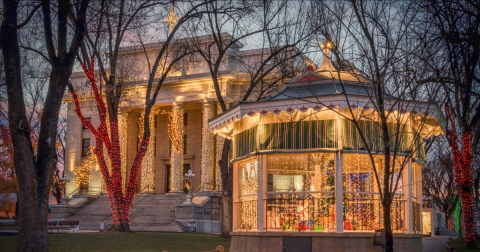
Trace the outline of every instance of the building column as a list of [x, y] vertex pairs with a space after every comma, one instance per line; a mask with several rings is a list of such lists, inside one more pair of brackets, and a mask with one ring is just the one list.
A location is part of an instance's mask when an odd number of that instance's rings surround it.
[[215, 190], [214, 175], [215, 177], [214, 170], [215, 166], [214, 161], [214, 149], [215, 151], [214, 136], [210, 130], [208, 120], [213, 118], [215, 110], [213, 101], [209, 101], [204, 99], [203, 101], [203, 105], [202, 122], [203, 120], [202, 129], [202, 145], [201, 168], [201, 187], [203, 192], [210, 192]]
[[169, 127], [169, 131], [175, 131], [168, 133], [174, 136], [171, 146], [171, 157], [170, 162], [171, 166], [170, 179], [171, 189], [169, 193], [183, 193], [183, 176], [184, 178], [183, 169], [183, 165], [184, 159], [183, 154], [184, 142], [184, 122], [183, 117], [184, 113], [183, 104], [175, 102], [174, 101], [172, 109], [172, 121], [169, 123], [173, 124], [173, 127]]

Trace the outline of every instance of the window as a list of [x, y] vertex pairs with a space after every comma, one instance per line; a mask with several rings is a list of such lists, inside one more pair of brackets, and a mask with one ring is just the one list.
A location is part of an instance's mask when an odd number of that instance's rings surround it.
[[[383, 228], [383, 222], [381, 222], [383, 212], [380, 198], [378, 185], [375, 179], [375, 175], [369, 155], [363, 154], [343, 154], [343, 161], [344, 215], [344, 231], [372, 231], [378, 229]], [[398, 182], [397, 194], [394, 199], [391, 206], [391, 219], [393, 232], [403, 232], [404, 226], [404, 203], [400, 194], [402, 186], [402, 179], [399, 172], [400, 170], [401, 157], [397, 157], [397, 163], [395, 166], [393, 183]], [[377, 168], [381, 186], [383, 187], [384, 165], [384, 155], [378, 155], [374, 157], [375, 167]]]
[[[91, 123], [91, 118], [85, 118], [86, 121]], [[82, 125], [82, 129], [84, 130], [89, 129], [84, 125]]]
[[87, 154], [89, 150], [90, 144], [90, 140], [89, 138], [87, 139], [82, 139], [82, 157], [87, 157]]
[[188, 113], [184, 113], [183, 119], [184, 121], [184, 126], [187, 126], [188, 124]]
[[302, 231], [333, 232], [335, 229], [335, 175], [335, 157], [333, 153], [307, 153], [303, 154], [294, 154], [272, 155], [267, 156], [267, 230], [272, 231]]
[[184, 135], [183, 142], [183, 154], [187, 154], [187, 135]]

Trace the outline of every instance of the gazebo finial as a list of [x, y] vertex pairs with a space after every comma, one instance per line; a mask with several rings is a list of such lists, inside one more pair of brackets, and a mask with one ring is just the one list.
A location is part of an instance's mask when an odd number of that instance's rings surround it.
[[323, 58], [322, 63], [318, 69], [316, 70], [319, 71], [323, 71], [327, 70], [334, 71], [336, 70], [331, 61], [330, 53], [330, 49], [334, 47], [333, 46], [331, 42], [326, 42], [328, 43], [322, 44], [319, 47], [324, 50], [324, 54]]

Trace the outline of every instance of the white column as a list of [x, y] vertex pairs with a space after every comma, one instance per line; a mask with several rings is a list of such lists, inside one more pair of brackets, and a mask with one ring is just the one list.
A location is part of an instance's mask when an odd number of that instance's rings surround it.
[[264, 227], [266, 211], [265, 192], [266, 194], [266, 175], [267, 167], [266, 162], [267, 160], [265, 155], [259, 155], [258, 162], [258, 194], [257, 192], [258, 198], [257, 196], [258, 201], [257, 220], [257, 226], [258, 232], [262, 232], [264, 231]]
[[406, 223], [405, 227], [406, 229], [406, 233], [411, 234], [413, 233], [413, 218], [412, 197], [412, 165], [410, 160], [407, 165], [406, 169], [404, 168], [402, 176], [403, 188], [402, 193], [403, 191], [405, 203], [405, 213], [404, 218], [405, 218], [404, 222]]
[[343, 154], [341, 150], [340, 148], [340, 150], [335, 156], [335, 199], [335, 210], [336, 232], [339, 233], [343, 233], [343, 203], [344, 205], [343, 198]]
[[168, 193], [183, 193], [183, 163], [184, 159], [183, 154], [184, 143], [183, 145], [184, 126], [183, 115], [184, 113], [183, 104], [174, 102], [173, 104], [172, 115], [173, 119], [170, 123], [176, 124], [176, 127], [171, 127], [177, 132], [172, 132], [169, 134], [173, 134], [178, 141], [176, 144], [172, 142], [171, 159], [170, 158], [171, 170], [170, 177], [171, 191]]
[[342, 120], [337, 119], [337, 139], [338, 151], [335, 155], [335, 209], [336, 233], [343, 233], [343, 203], [344, 205], [343, 198], [343, 151], [342, 153], [343, 147], [343, 134], [342, 136], [343, 129]]
[[213, 118], [214, 114], [214, 105], [213, 101], [203, 100], [203, 111], [202, 118], [203, 122], [202, 131], [202, 145], [201, 168], [201, 175], [202, 191], [207, 192], [215, 190], [214, 181], [214, 170], [215, 166], [214, 161], [214, 152], [215, 148], [214, 141], [214, 136], [210, 130], [208, 122], [209, 119]]

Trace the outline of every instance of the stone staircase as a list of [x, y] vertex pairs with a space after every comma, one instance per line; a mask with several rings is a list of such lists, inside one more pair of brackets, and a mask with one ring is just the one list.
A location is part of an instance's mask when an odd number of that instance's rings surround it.
[[179, 225], [175, 221], [175, 209], [176, 205], [181, 204], [185, 201], [185, 195], [182, 194], [178, 195], [166, 195], [162, 194], [158, 195], [138, 195], [132, 206], [130, 213], [130, 227], [132, 231], [151, 231], [174, 232], [183, 232]]
[[111, 213], [111, 210], [108, 197], [107, 195], [103, 195], [85, 205], [71, 215], [65, 218], [65, 220], [76, 220], [80, 221], [80, 230], [99, 230], [101, 221], [108, 215]]
[[[182, 232], [182, 228], [175, 222], [175, 208], [177, 204], [182, 204], [185, 200], [185, 195], [166, 195], [162, 194], [158, 195], [140, 194], [137, 195], [130, 211], [130, 227], [132, 231], [149, 231], [172, 232]], [[81, 208], [72, 215], [67, 217], [65, 220], [80, 220], [80, 230], [99, 230], [101, 221], [111, 213], [108, 197], [107, 195], [103, 195]]]

